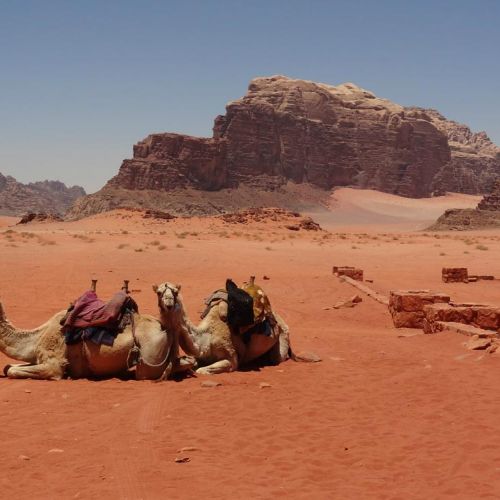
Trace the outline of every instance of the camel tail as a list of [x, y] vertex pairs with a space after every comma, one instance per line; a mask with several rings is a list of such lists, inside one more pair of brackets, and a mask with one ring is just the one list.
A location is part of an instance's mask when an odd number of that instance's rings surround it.
[[290, 359], [291, 359], [296, 362], [303, 362], [314, 363], [322, 361], [322, 360], [317, 354], [310, 352], [301, 352], [297, 354], [294, 353], [291, 347], [289, 347], [289, 351], [288, 352]]
[[2, 302], [0, 300], [0, 321], [3, 322], [7, 321], [6, 315], [3, 306]]

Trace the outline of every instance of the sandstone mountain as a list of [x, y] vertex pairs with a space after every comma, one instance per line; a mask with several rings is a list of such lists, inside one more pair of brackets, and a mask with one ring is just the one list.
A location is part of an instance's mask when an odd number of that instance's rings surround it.
[[70, 217], [79, 217], [121, 206], [164, 209], [177, 214], [222, 212], [245, 207], [269, 204], [295, 209], [320, 203], [335, 186], [351, 186], [374, 189], [409, 197], [424, 197], [447, 190], [475, 193], [487, 190], [500, 172], [500, 150], [492, 144], [484, 133], [474, 134], [465, 126], [446, 120], [437, 111], [403, 107], [350, 83], [335, 86], [278, 76], [252, 79], [245, 96], [228, 104], [225, 115], [216, 117], [211, 139], [170, 133], [152, 134], [135, 145], [133, 159], [124, 160], [117, 175], [99, 192], [78, 201], [70, 212]]
[[31, 212], [41, 212], [57, 214], [64, 214], [75, 201], [86, 194], [83, 188], [75, 186], [69, 188], [61, 182], [57, 181], [47, 181], [24, 184], [20, 183], [10, 176], [5, 176], [0, 173], [0, 214], [5, 215], [21, 215]]
[[474, 133], [465, 125], [447, 119], [434, 109], [406, 108], [408, 113], [413, 113], [417, 116], [425, 116], [434, 125], [447, 136], [451, 154], [451, 161], [436, 175], [433, 186], [436, 191], [447, 191], [471, 194], [482, 194], [490, 191], [496, 178], [500, 175], [500, 148], [491, 141], [485, 132]]

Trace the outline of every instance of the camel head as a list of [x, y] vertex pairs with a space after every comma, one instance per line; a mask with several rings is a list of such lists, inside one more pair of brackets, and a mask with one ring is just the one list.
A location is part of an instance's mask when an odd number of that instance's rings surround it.
[[169, 312], [178, 309], [180, 306], [180, 302], [179, 293], [182, 285], [177, 284], [173, 284], [169, 282], [165, 282], [159, 285], [153, 285], [153, 290], [157, 295], [159, 308], [163, 311]]

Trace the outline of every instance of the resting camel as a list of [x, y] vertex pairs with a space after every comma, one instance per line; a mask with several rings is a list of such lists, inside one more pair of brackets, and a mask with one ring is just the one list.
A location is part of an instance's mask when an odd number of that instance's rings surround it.
[[[61, 311], [39, 327], [32, 330], [16, 329], [7, 319], [2, 305], [0, 302], [0, 351], [10, 357], [25, 363], [8, 365], [4, 369], [5, 375], [11, 378], [26, 378], [59, 380], [65, 375], [75, 378], [100, 378], [118, 376], [125, 373], [130, 367], [133, 356], [136, 352], [131, 324], [116, 336], [113, 346], [98, 345], [86, 340], [74, 345], [66, 345], [61, 330], [60, 320], [65, 316], [67, 311]], [[174, 371], [181, 371], [192, 366], [187, 363], [177, 363], [176, 335], [163, 330], [159, 321], [150, 316], [134, 313], [135, 336], [140, 350], [135, 370], [136, 379], [165, 379]], [[183, 341], [183, 348], [189, 354], [197, 354], [193, 347], [190, 351], [190, 339]]]
[[277, 364], [290, 358], [299, 360], [291, 352], [288, 327], [278, 314], [274, 314], [277, 321], [277, 327], [271, 336], [253, 335], [250, 341], [246, 346], [239, 335], [233, 335], [226, 321], [228, 309], [227, 302], [223, 299], [214, 294], [208, 304], [206, 314], [199, 325], [195, 326], [189, 319], [180, 292], [181, 286], [165, 282], [160, 285], [154, 285], [153, 289], [157, 295], [160, 314], [160, 320], [163, 328], [178, 334], [180, 346], [185, 350], [182, 339], [190, 337], [199, 351], [195, 356], [200, 366], [195, 373], [207, 375], [237, 370], [240, 366], [253, 361], [267, 353], [270, 363]]

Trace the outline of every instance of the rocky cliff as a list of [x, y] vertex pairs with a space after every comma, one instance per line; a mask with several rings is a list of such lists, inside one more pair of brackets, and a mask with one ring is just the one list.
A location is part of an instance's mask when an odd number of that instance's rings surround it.
[[43, 212], [57, 214], [64, 214], [75, 201], [86, 194], [83, 188], [75, 186], [69, 188], [61, 182], [57, 181], [47, 181], [24, 184], [20, 183], [10, 176], [5, 176], [0, 173], [0, 214], [5, 215], [21, 215], [31, 212]]
[[436, 176], [433, 183], [433, 190], [438, 191], [448, 191], [472, 194], [480, 194], [490, 192], [496, 179], [500, 176], [500, 148], [491, 141], [485, 132], [474, 133], [465, 125], [447, 119], [434, 109], [406, 108], [408, 114], [425, 117], [434, 125], [447, 136], [451, 154], [451, 159]]
[[[124, 161], [117, 175], [99, 192], [78, 202], [70, 213], [75, 217], [86, 215], [125, 204], [165, 209], [182, 213], [182, 193], [189, 193], [190, 212], [207, 213], [226, 210], [243, 189], [249, 196], [251, 205], [261, 203], [262, 192], [272, 192], [281, 204], [290, 208], [297, 200], [294, 186], [306, 185], [313, 189], [325, 191], [337, 186], [358, 186], [410, 197], [423, 197], [431, 195], [433, 191], [450, 190], [473, 192], [483, 189], [500, 170], [498, 150], [484, 135], [471, 133], [467, 128], [446, 120], [435, 111], [416, 108], [404, 108], [350, 83], [336, 86], [275, 76], [253, 79], [245, 96], [226, 105], [226, 114], [215, 119], [212, 138], [200, 138], [170, 133], [152, 134], [134, 146], [134, 158]], [[448, 175], [458, 175], [460, 179], [449, 180]]]
[[490, 228], [496, 228], [500, 227], [500, 179], [497, 179], [493, 184], [491, 192], [483, 197], [475, 209], [454, 209], [446, 210], [429, 229], [432, 230], [466, 230]]

